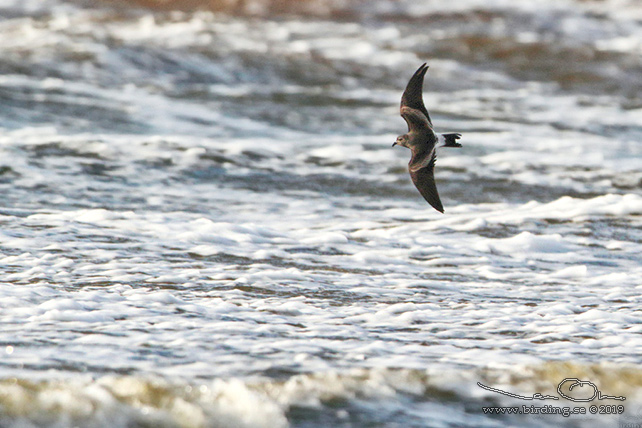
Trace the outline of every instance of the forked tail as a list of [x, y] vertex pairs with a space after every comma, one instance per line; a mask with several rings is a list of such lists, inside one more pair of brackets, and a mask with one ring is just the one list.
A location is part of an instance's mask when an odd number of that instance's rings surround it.
[[451, 133], [449, 134], [441, 134], [441, 137], [443, 137], [443, 143], [442, 147], [462, 147], [462, 145], [456, 141], [461, 138], [461, 134], [457, 133]]

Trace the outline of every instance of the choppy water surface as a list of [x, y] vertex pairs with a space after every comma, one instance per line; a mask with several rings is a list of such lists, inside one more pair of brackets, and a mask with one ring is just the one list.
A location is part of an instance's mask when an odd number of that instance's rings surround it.
[[[230, 2], [195, 11], [191, 1], [160, 9], [140, 9], [125, 2], [3, 1], [0, 5], [0, 355], [0, 426], [9, 427], [56, 426], [128, 427], [513, 426], [608, 426], [642, 423], [642, 297], [642, 9], [631, 1], [545, 1], [385, 2]], [[461, 131], [463, 149], [440, 151], [436, 175], [446, 215], [432, 210], [413, 187], [406, 170], [409, 152], [390, 145], [406, 125], [398, 115], [399, 97], [409, 76], [423, 61], [429, 62], [425, 99], [438, 131]], [[518, 395], [553, 394], [563, 378], [590, 380], [605, 394], [627, 397], [625, 401], [608, 399], [589, 404], [625, 406], [622, 414], [490, 416], [482, 406], [585, 406], [568, 400], [529, 402], [479, 388], [477, 382]]]

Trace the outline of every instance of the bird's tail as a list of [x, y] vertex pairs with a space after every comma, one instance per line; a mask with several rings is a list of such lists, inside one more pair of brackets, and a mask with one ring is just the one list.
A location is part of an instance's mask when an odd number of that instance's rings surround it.
[[451, 133], [449, 134], [441, 134], [442, 139], [442, 147], [462, 147], [462, 145], [456, 141], [461, 138], [461, 134], [457, 133]]

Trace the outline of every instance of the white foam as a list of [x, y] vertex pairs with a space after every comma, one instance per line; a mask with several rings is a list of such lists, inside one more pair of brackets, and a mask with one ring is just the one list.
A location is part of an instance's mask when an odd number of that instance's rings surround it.
[[561, 235], [557, 234], [544, 236], [535, 235], [529, 232], [523, 232], [513, 237], [504, 239], [488, 239], [478, 244], [476, 248], [482, 251], [498, 252], [516, 255], [514, 254], [552, 253], [565, 253], [573, 250], [571, 247], [565, 243]]

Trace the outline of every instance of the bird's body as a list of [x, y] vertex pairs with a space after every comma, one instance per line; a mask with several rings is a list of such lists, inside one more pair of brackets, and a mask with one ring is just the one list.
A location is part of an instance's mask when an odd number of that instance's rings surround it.
[[401, 100], [400, 113], [408, 126], [408, 133], [399, 136], [393, 145], [400, 145], [411, 150], [412, 156], [408, 166], [411, 179], [425, 200], [434, 208], [443, 213], [444, 211], [434, 180], [434, 169], [436, 158], [436, 143], [441, 143], [440, 147], [462, 147], [457, 141], [461, 135], [457, 133], [445, 134], [435, 134], [429, 114], [424, 105], [422, 95], [422, 89], [424, 76], [429, 66], [423, 64], [415, 73], [408, 83]]

